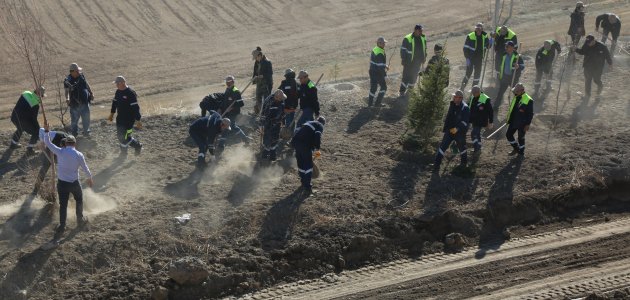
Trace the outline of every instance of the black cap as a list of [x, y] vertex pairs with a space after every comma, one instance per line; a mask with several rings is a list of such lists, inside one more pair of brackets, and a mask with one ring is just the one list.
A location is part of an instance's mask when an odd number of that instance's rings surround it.
[[515, 45], [512, 41], [508, 41], [505, 45], [507, 48], [507, 46], [511, 46], [514, 47]]
[[423, 28], [424, 27], [420, 24], [416, 24], [414, 30], [419, 30], [417, 29], [422, 30]]
[[589, 34], [589, 35], [586, 36], [585, 40], [589, 42], [595, 39], [595, 38], [594, 36]]
[[434, 47], [434, 51], [441, 51], [443, 50], [443, 46], [440, 44], [435, 44]]

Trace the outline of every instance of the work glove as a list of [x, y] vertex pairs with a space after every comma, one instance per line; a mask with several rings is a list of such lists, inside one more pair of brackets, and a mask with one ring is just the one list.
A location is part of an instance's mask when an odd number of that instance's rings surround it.
[[455, 135], [458, 131], [458, 129], [456, 128], [451, 128], [449, 131], [451, 135]]
[[321, 152], [320, 150], [316, 150], [314, 153], [314, 158], [316, 159], [321, 157]]
[[470, 58], [466, 58], [466, 65], [468, 68], [469, 66], [470, 68], [471, 62]]
[[142, 122], [140, 121], [136, 121], [135, 123], [135, 127], [138, 129], [142, 129], [143, 127]]
[[114, 113], [110, 113], [110, 114], [107, 119], [110, 123], [111, 122], [113, 121]]

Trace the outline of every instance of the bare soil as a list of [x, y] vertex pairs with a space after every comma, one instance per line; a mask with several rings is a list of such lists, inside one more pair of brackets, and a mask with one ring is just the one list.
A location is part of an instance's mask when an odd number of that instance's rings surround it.
[[[39, 157], [26, 157], [24, 147], [13, 151], [0, 146], [0, 294], [6, 299], [147, 299], [158, 286], [166, 288], [171, 299], [194, 299], [238, 295], [273, 285], [388, 261], [444, 251], [444, 235], [454, 232], [463, 233], [472, 244], [503, 238], [506, 227], [516, 236], [526, 233], [530, 225], [571, 226], [571, 221], [605, 217], [601, 213], [628, 213], [630, 173], [628, 158], [630, 102], [622, 87], [629, 83], [630, 57], [617, 56], [614, 69], [604, 75], [606, 89], [600, 98], [582, 99], [583, 79], [579, 66], [570, 70], [557, 99], [558, 76], [550, 93], [535, 101], [539, 106], [527, 140], [527, 156], [522, 161], [508, 157], [509, 148], [502, 134], [487, 142], [468, 173], [457, 172], [458, 158], [448, 159], [439, 173], [430, 173], [432, 156], [402, 151], [398, 140], [405, 127], [406, 102], [387, 96], [382, 110], [365, 109], [367, 51], [376, 35], [400, 36], [417, 21], [417, 10], [422, 10], [434, 41], [451, 36], [452, 88], [462, 80], [460, 39], [478, 19], [485, 19], [486, 2], [462, 1], [455, 5], [438, 1], [393, 5], [372, 0], [358, 7], [353, 1], [336, 1], [318, 4], [269, 1], [263, 4], [204, 2], [168, 2], [130, 1], [128, 10], [84, 1], [62, 7], [78, 25], [50, 27], [61, 53], [55, 57], [64, 67], [67, 61], [78, 61], [95, 86], [97, 95], [91, 139], [79, 137], [78, 148], [85, 153], [97, 184], [92, 191], [86, 190], [86, 208], [91, 222], [89, 231], [69, 230], [59, 248], [46, 252], [39, 248], [50, 239], [58, 219], [56, 209], [32, 193]], [[251, 64], [249, 52], [257, 45], [270, 50], [277, 75], [287, 66], [327, 72], [337, 60], [341, 65], [343, 82], [325, 81], [319, 90], [324, 114], [328, 121], [323, 138], [322, 177], [315, 181], [316, 195], [307, 198], [297, 197], [298, 178], [293, 156], [286, 150], [278, 162], [268, 166], [257, 162], [257, 142], [251, 146], [229, 145], [223, 159], [202, 172], [195, 171], [196, 149], [187, 138], [188, 125], [199, 115], [194, 107], [205, 93], [222, 89], [207, 82], [219, 82], [227, 72], [247, 78]], [[122, 72], [140, 92], [145, 128], [137, 133], [144, 145], [143, 154], [119, 160], [114, 126], [97, 118], [108, 111], [112, 78]], [[516, 10], [512, 26], [524, 34], [525, 55], [533, 56], [542, 40], [565, 32], [571, 1], [523, 1]], [[170, 262], [186, 256], [201, 258], [211, 273], [204, 285], [181, 287], [167, 277]], [[28, 85], [28, 77], [16, 74], [0, 91], [5, 110], [11, 109], [19, 90]], [[603, 1], [592, 4], [589, 16], [615, 8], [622, 17], [630, 15], [630, 11], [619, 6], [625, 1]], [[58, 11], [56, 0], [28, 3], [40, 10]], [[250, 116], [244, 114], [240, 121], [247, 133], [258, 139]], [[534, 65], [529, 59], [523, 81], [533, 87]], [[397, 88], [399, 70], [393, 69], [389, 83], [391, 96]], [[5, 115], [0, 140], [8, 140], [12, 130]], [[190, 212], [192, 221], [181, 225], [174, 217]], [[83, 47], [70, 56], [68, 39]], [[93, 35], [94, 44], [78, 37], [81, 32]], [[486, 93], [494, 97], [493, 84], [487, 84]], [[470, 16], [471, 8], [482, 7], [477, 16]], [[554, 74], [560, 74], [563, 60], [557, 62]], [[51, 24], [62, 20], [47, 16], [43, 19]], [[271, 17], [281, 13], [294, 16], [287, 19]], [[14, 59], [9, 65], [20, 70]], [[247, 5], [256, 5], [256, 14]], [[249, 101], [244, 112], [252, 109]]]

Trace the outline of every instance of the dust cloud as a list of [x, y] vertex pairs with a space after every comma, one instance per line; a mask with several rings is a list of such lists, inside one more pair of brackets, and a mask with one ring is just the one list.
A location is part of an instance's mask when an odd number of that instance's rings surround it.
[[84, 214], [90, 216], [97, 215], [109, 211], [116, 209], [118, 205], [117, 201], [112, 198], [106, 196], [102, 194], [95, 193], [91, 188], [83, 189]]

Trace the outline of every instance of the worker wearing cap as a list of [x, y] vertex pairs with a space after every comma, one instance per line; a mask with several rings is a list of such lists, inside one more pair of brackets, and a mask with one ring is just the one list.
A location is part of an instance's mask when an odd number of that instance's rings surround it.
[[117, 89], [114, 96], [108, 120], [113, 121], [114, 115], [118, 112], [116, 119], [116, 123], [117, 135], [120, 145], [121, 152], [120, 153], [121, 157], [126, 157], [128, 146], [134, 147], [136, 156], [140, 154], [143, 145], [136, 139], [132, 136], [134, 123], [138, 129], [142, 128], [140, 109], [137, 98], [136, 92], [126, 84], [126, 79], [122, 76], [117, 76], [113, 82], [116, 86]]
[[443, 54], [443, 46], [440, 44], [436, 44], [434, 47], [434, 54], [431, 58], [427, 63], [426, 69], [424, 71], [425, 73], [429, 72], [431, 68], [441, 61], [445, 67], [447, 69], [441, 74], [446, 77], [444, 81], [443, 80], [445, 88], [449, 85], [450, 63], [448, 59]]
[[260, 47], [257, 47], [253, 52], [252, 50], [252, 55], [255, 60], [253, 75], [252, 79], [256, 86], [256, 101], [254, 109], [254, 112], [257, 116], [260, 112], [260, 110], [262, 103], [262, 101], [267, 98], [270, 94], [272, 90], [273, 86], [273, 72], [272, 63], [267, 58]]
[[572, 38], [572, 44], [577, 46], [581, 38], [581, 37], [585, 35], [585, 27], [584, 23], [585, 15], [585, 6], [582, 1], [578, 1], [574, 10], [570, 16], [570, 26], [567, 33]]
[[[515, 45], [515, 49], [517, 50], [518, 44], [518, 39], [516, 33], [511, 29], [504, 25], [498, 26], [493, 34], [494, 38], [493, 46], [495, 53], [495, 62], [500, 62], [499, 61], [505, 53], [505, 46], [507, 42], [511, 42]], [[498, 63], [495, 63], [495, 69], [497, 75], [500, 70]]]
[[604, 13], [606, 14], [599, 15], [596, 19], [596, 31], [599, 32], [600, 25], [602, 29], [602, 35], [601, 42], [605, 45], [608, 38], [609, 32], [612, 36], [610, 51], [611, 56], [614, 56], [614, 54], [621, 28], [621, 22], [618, 16], [613, 13]]
[[479, 23], [475, 25], [475, 30], [467, 35], [464, 45], [463, 50], [466, 61], [466, 73], [462, 81], [461, 90], [464, 89], [474, 71], [473, 85], [479, 85], [483, 62], [486, 51], [490, 48], [490, 41], [487, 33], [483, 29], [483, 23]]
[[38, 116], [41, 100], [41, 98], [45, 97], [45, 89], [43, 86], [31, 91], [24, 91], [18, 100], [11, 114], [11, 122], [16, 126], [16, 130], [12, 136], [10, 146], [11, 149], [15, 149], [20, 145], [19, 141], [23, 133], [26, 132], [31, 135], [27, 148], [27, 154], [31, 155], [35, 153], [34, 147], [39, 139], [38, 129], [40, 128], [38, 120]]
[[471, 90], [471, 95], [468, 104], [470, 108], [470, 116], [469, 120], [472, 127], [471, 138], [475, 153], [476, 152], [480, 151], [482, 147], [481, 129], [484, 128], [491, 130], [493, 126], [494, 113], [491, 100], [486, 94], [482, 92], [480, 86], [474, 85]]
[[538, 95], [540, 87], [542, 83], [542, 79], [543, 73], [547, 75], [546, 84], [546, 89], [550, 91], [552, 82], [553, 72], [553, 63], [555, 56], [561, 52], [561, 47], [559, 43], [554, 40], [548, 40], [544, 42], [543, 46], [538, 50], [535, 61], [536, 71], [536, 77], [534, 85], [535, 89], [534, 95]]
[[[513, 151], [508, 154], [510, 155], [516, 155], [514, 154], [524, 155], [525, 147], [525, 136], [529, 128], [534, 115], [533, 111], [534, 101], [525, 91], [524, 84], [519, 83], [511, 90], [515, 97], [511, 100], [506, 120], [506, 124], [508, 124], [508, 128], [506, 133], [506, 137], [508, 141], [513, 148]], [[515, 140], [514, 135], [518, 131], [518, 141]]]
[[289, 68], [285, 70], [284, 76], [285, 78], [281, 83], [278, 89], [282, 90], [286, 97], [284, 104], [284, 126], [290, 126], [293, 122], [298, 104], [298, 85], [296, 79], [296, 74], [294, 70]]
[[[389, 67], [387, 65], [386, 54], [384, 50], [387, 41], [383, 37], [379, 37], [376, 42], [377, 45], [372, 49], [370, 60], [369, 74], [370, 80], [370, 90], [368, 100], [368, 107], [374, 106], [379, 108], [382, 104], [381, 103], [387, 90], [386, 78]], [[379, 86], [380, 86], [380, 92], [376, 93]], [[376, 102], [373, 101], [376, 96]]]
[[267, 98], [263, 104], [263, 109], [261, 119], [260, 121], [263, 127], [263, 146], [262, 159], [268, 159], [274, 162], [277, 158], [276, 150], [279, 144], [281, 124], [284, 112], [284, 102], [287, 98], [283, 91], [277, 88], [274, 93]]
[[78, 123], [81, 118], [83, 135], [89, 137], [90, 129], [90, 104], [94, 97], [91, 89], [80, 67], [76, 63], [72, 63], [69, 68], [70, 74], [65, 78], [64, 83], [65, 96], [67, 105], [70, 107], [71, 127], [71, 133], [76, 137], [78, 134]]
[[210, 93], [202, 99], [202, 100], [199, 104], [199, 106], [201, 110], [201, 117], [205, 117], [208, 112], [211, 114], [214, 112], [219, 111], [220, 108], [224, 99], [224, 93]]
[[298, 121], [297, 126], [301, 126], [303, 124], [308, 121], [312, 121], [314, 117], [318, 117], [320, 112], [320, 105], [318, 99], [317, 87], [309, 78], [308, 72], [302, 69], [299, 73], [298, 78], [300, 82], [298, 89], [299, 104], [302, 111], [301, 117]]
[[466, 136], [470, 115], [470, 110], [467, 104], [463, 100], [464, 93], [460, 90], [457, 90], [453, 95], [444, 123], [443, 130], [444, 133], [443, 138], [436, 155], [434, 166], [434, 171], [438, 171], [446, 150], [454, 140], [458, 148], [460, 157], [461, 157], [460, 166], [466, 167], [467, 161]]
[[[206, 165], [205, 157], [207, 152], [214, 156], [214, 144], [215, 140], [222, 132], [231, 130], [230, 126], [231, 120], [227, 118], [222, 118], [217, 112], [213, 112], [209, 116], [201, 117], [192, 123], [189, 128], [189, 133], [194, 142], [196, 143], [199, 149], [197, 163], [197, 167], [201, 168]], [[217, 149], [218, 151], [222, 151], [222, 149]]]
[[414, 31], [403, 38], [400, 51], [401, 58], [401, 62], [403, 66], [403, 72], [399, 92], [401, 97], [405, 95], [408, 89], [413, 88], [415, 84], [422, 65], [426, 61], [427, 51], [427, 44], [426, 37], [423, 33], [423, 25], [418, 24], [414, 26]]
[[60, 223], [55, 232], [55, 240], [58, 240], [65, 231], [67, 212], [67, 207], [70, 194], [72, 194], [76, 202], [76, 215], [79, 228], [85, 225], [87, 220], [83, 216], [82, 188], [79, 179], [79, 174], [78, 170], [80, 167], [88, 177], [87, 182], [88, 186], [93, 187], [93, 182], [92, 175], [87, 165], [83, 154], [75, 149], [76, 141], [75, 137], [71, 135], [66, 137], [64, 141], [64, 147], [61, 148], [53, 144], [49, 135], [49, 125], [45, 123], [44, 128], [39, 128], [39, 134], [44, 143], [57, 157], [58, 162], [57, 165], [57, 191], [59, 195], [59, 213]]
[[503, 95], [504, 95], [505, 91], [512, 87], [512, 83], [516, 83], [519, 82], [520, 74], [525, 68], [524, 62], [520, 54], [515, 49], [515, 45], [511, 42], [506, 42], [506, 53], [502, 57], [498, 64], [499, 66], [499, 80], [500, 84], [496, 98], [496, 103], [495, 107], [499, 108], [501, 104]]
[[598, 86], [597, 94], [600, 95], [603, 89], [603, 85], [601, 78], [603, 71], [604, 63], [607, 62], [612, 69], [612, 58], [606, 46], [602, 43], [595, 40], [594, 36], [588, 35], [583, 46], [580, 48], [575, 49], [576, 54], [584, 55], [583, 63], [585, 83], [585, 93], [586, 97], [591, 97], [591, 84], [593, 80]]
[[298, 171], [301, 181], [301, 186], [304, 195], [310, 195], [312, 192], [312, 186], [311, 181], [313, 170], [313, 157], [320, 158], [321, 154], [320, 150], [321, 146], [321, 139], [326, 121], [324, 117], [320, 116], [316, 121], [308, 121], [300, 128], [298, 130], [292, 139], [290, 144], [294, 147], [297, 163]]
[[236, 123], [236, 118], [240, 115], [240, 110], [244, 105], [241, 93], [235, 85], [235, 77], [231, 75], [225, 78], [226, 89], [221, 100], [218, 111], [222, 116], [231, 120], [231, 130], [222, 136], [237, 134], [245, 144], [249, 144], [250, 139]]

